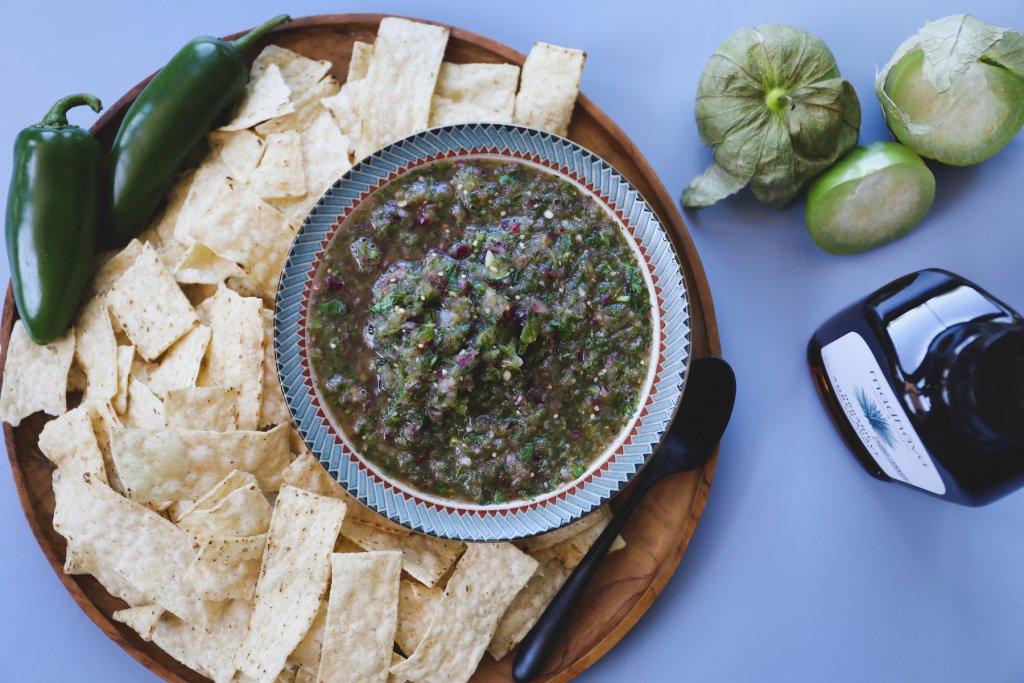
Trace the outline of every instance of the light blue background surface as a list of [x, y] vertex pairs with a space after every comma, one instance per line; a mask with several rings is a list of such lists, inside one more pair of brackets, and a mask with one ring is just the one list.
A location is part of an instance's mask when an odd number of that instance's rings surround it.
[[[869, 478], [846, 451], [815, 395], [803, 358], [806, 340], [819, 323], [851, 301], [910, 270], [939, 265], [972, 279], [1024, 311], [1024, 134], [993, 159], [972, 169], [936, 168], [938, 199], [921, 228], [894, 244], [864, 255], [836, 259], [816, 249], [804, 230], [801, 201], [780, 212], [742, 196], [687, 219], [710, 280], [725, 354], [738, 371], [739, 397], [704, 517], [675, 577], [636, 629], [580, 679], [588, 681], [1019, 681], [1024, 679], [1024, 491], [980, 510], [960, 507]], [[357, 11], [392, 12], [447, 22], [489, 36], [525, 52], [536, 39], [585, 49], [589, 55], [582, 89], [630, 135], [673, 195], [709, 162], [710, 152], [699, 144], [692, 112], [697, 79], [708, 56], [722, 39], [739, 27], [769, 22], [793, 23], [818, 34], [829, 44], [864, 105], [862, 142], [888, 138], [872, 90], [874, 72], [924, 20], [967, 10], [994, 24], [1024, 28], [1022, 0], [857, 0], [850, 2], [736, 0], [716, 2], [286, 2], [21, 2], [5, 1], [0, 49], [0, 147], [10, 145], [19, 128], [37, 121], [57, 97], [85, 89], [110, 104], [196, 34], [228, 34], [286, 10], [294, 16]], [[102, 634], [76, 606], [49, 567], [25, 523], [9, 474], [0, 474], [0, 681], [149, 681], [155, 678]], [[10, 158], [0, 153], [0, 192], [5, 203]], [[84, 126], [93, 123], [92, 114], [80, 109], [71, 118]]]

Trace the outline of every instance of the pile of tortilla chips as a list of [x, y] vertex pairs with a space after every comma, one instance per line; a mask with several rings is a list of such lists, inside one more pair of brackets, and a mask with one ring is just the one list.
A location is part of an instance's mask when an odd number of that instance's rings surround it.
[[[183, 173], [154, 224], [119, 253], [100, 255], [87, 300], [67, 337], [46, 346], [33, 345], [18, 321], [11, 338], [0, 401], [0, 417], [14, 425], [38, 410], [56, 416], [40, 433], [39, 448], [54, 464], [54, 528], [67, 539], [65, 572], [92, 575], [126, 606], [113, 616], [184, 664], [216, 681], [466, 681], [486, 652], [499, 659], [517, 645], [609, 519], [606, 508], [560, 531], [518, 543], [466, 544], [424, 536], [392, 523], [351, 498], [306, 449], [291, 427], [272, 352], [272, 304], [282, 265], [298, 225], [327, 188], [362, 155], [428, 126], [467, 121], [514, 121], [565, 134], [575, 101], [584, 58], [581, 52], [537, 43], [522, 70], [508, 64], [453, 64], [442, 61], [449, 31], [441, 27], [385, 18], [374, 45], [356, 42], [344, 87], [329, 72], [332, 65], [271, 45], [255, 59], [246, 92], [228, 124], [209, 135], [207, 158], [196, 168]], [[81, 392], [81, 403], [68, 411], [67, 395]]]

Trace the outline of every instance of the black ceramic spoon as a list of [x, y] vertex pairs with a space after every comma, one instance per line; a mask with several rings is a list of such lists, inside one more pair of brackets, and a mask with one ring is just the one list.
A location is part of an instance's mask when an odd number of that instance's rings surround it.
[[640, 501], [654, 483], [666, 475], [699, 468], [708, 460], [724, 432], [732, 411], [736, 389], [735, 376], [729, 364], [717, 357], [705, 356], [691, 362], [685, 390], [676, 415], [662, 444], [638, 476], [631, 495], [616, 512], [608, 525], [521, 643], [513, 667], [513, 678], [518, 683], [527, 683], [542, 672], [552, 649], [564, 631], [577, 603], [613, 542]]

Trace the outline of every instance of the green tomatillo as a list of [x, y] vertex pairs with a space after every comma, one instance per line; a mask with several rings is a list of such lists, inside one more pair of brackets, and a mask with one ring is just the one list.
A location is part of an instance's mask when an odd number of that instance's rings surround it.
[[852, 150], [812, 183], [808, 192], [806, 208], [806, 223], [811, 237], [823, 250], [836, 255], [859, 253], [886, 243], [905, 234], [918, 225], [931, 206], [935, 196], [935, 178], [920, 157], [907, 147], [895, 142], [877, 142]]
[[1024, 34], [990, 25], [971, 16], [960, 14], [929, 22], [899, 47], [893, 57], [877, 76], [876, 91], [889, 127], [898, 140], [923, 156], [953, 165], [971, 165], [987, 159], [1005, 146], [1024, 125]]
[[833, 164], [841, 155], [857, 144], [860, 121], [860, 103], [852, 86], [841, 78], [832, 53], [821, 39], [797, 27], [785, 25], [764, 25], [751, 29], [744, 28], [729, 36], [711, 57], [700, 78], [696, 106], [697, 123], [702, 142], [714, 148], [714, 162], [682, 192], [682, 204], [695, 208], [707, 207], [749, 185], [758, 199], [778, 207], [792, 200], [806, 183]]

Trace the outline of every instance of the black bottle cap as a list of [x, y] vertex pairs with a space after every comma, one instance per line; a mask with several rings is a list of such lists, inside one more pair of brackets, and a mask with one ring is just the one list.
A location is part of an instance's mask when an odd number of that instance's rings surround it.
[[1003, 447], [1024, 444], [1024, 324], [989, 322], [964, 326], [957, 342], [948, 346], [943, 371], [943, 394], [954, 418], [961, 428], [974, 437], [992, 446]]

